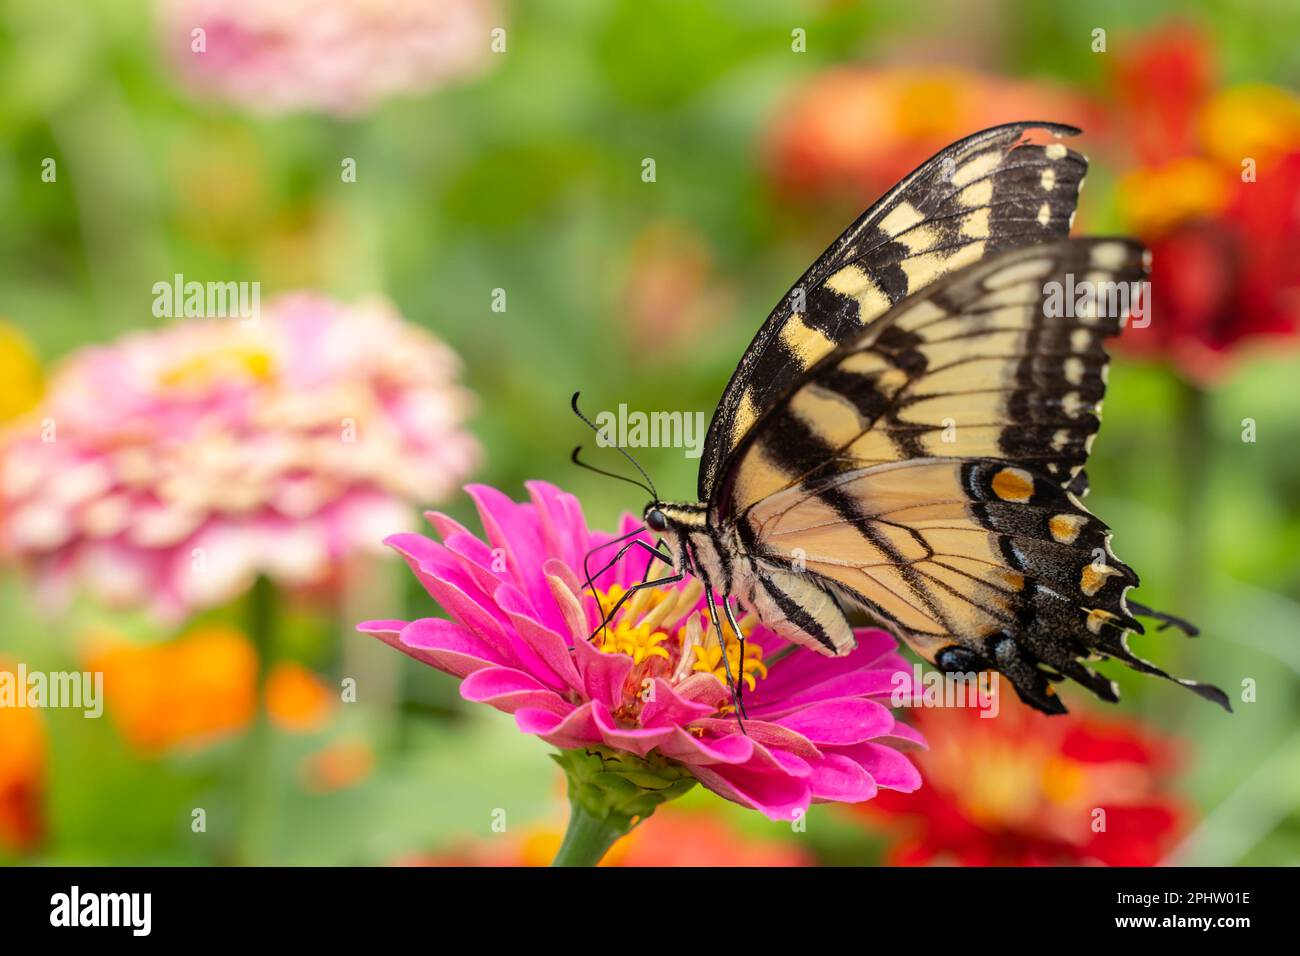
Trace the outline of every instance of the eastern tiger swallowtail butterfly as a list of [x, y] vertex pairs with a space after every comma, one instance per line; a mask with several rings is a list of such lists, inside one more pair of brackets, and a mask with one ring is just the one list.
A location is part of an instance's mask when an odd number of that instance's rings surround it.
[[944, 672], [998, 671], [1010, 680], [1023, 701], [1047, 713], [1066, 711], [1052, 684], [1068, 677], [1107, 701], [1118, 700], [1116, 685], [1082, 660], [1116, 658], [1135, 670], [1175, 681], [1230, 710], [1220, 689], [1174, 677], [1130, 652], [1126, 633], [1143, 631], [1135, 612], [1182, 623], [1125, 600], [1139, 577], [1111, 553], [1109, 528], [1084, 507], [1085, 465], [1098, 425], [1108, 366], [1102, 340], [1119, 332], [1129, 313], [1119, 308], [1061, 309], [1049, 301], [1052, 285], [1140, 283], [1147, 273], [1145, 249], [1125, 238], [1068, 238], [1087, 161], [1059, 140], [1080, 130], [1049, 123], [1017, 123], [981, 131], [944, 149], [901, 181], [851, 225], [788, 291], [758, 331], [726, 388], [704, 441], [696, 504], [660, 501], [652, 485], [644, 523], [661, 538], [655, 552], [677, 572], [652, 584], [692, 575], [701, 580], [717, 634], [719, 607], [740, 639], [730, 598], [735, 598], [781, 637], [825, 655], [842, 656], [856, 646], [846, 609], [860, 608]]

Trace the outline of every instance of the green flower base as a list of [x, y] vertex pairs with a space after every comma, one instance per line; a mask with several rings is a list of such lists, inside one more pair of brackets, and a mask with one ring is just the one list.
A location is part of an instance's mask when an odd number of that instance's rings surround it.
[[686, 793], [697, 781], [679, 765], [654, 753], [645, 758], [599, 746], [565, 750], [551, 756], [566, 772], [571, 810], [570, 821], [562, 844], [552, 866], [595, 866], [614, 843], [653, 812], [657, 807]]

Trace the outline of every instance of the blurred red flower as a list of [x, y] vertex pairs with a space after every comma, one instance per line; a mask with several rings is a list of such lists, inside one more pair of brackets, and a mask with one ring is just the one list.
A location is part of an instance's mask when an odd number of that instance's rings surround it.
[[1118, 196], [1121, 215], [1145, 240], [1153, 252], [1151, 324], [1127, 329], [1119, 342], [1128, 352], [1171, 360], [1188, 379], [1204, 383], [1221, 375], [1234, 351], [1256, 336], [1293, 336], [1300, 328], [1300, 259], [1294, 251], [1300, 244], [1300, 96], [1275, 87], [1251, 83], [1215, 92], [1213, 56], [1204, 35], [1188, 25], [1170, 25], [1138, 38], [1117, 53], [1111, 79], [1120, 152], [1137, 165], [1120, 181]]
[[1033, 711], [1008, 694], [1001, 694], [995, 717], [982, 717], [976, 708], [920, 708], [914, 722], [930, 740], [931, 751], [917, 755], [924, 783], [914, 794], [881, 793], [874, 802], [851, 809], [897, 839], [888, 852], [888, 861], [896, 865], [951, 864], [970, 866], [1011, 865], [1072, 865], [1151, 866], [1163, 859], [1179, 834], [1186, 813], [1168, 791], [1173, 761], [1173, 742], [1132, 721], [1097, 718], [1077, 712], [1053, 717]]
[[[0, 855], [28, 853], [39, 845], [45, 831], [43, 805], [46, 782], [48, 744], [45, 725], [38, 711], [29, 707], [0, 706]], [[0, 671], [8, 673], [7, 682], [14, 684], [17, 680], [17, 665], [0, 659]]]

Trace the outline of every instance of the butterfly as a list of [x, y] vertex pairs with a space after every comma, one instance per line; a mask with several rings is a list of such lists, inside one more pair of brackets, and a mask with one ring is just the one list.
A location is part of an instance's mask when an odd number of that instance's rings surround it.
[[[1083, 469], [1099, 425], [1108, 358], [1102, 345], [1140, 304], [1149, 254], [1129, 238], [1069, 238], [1087, 160], [1060, 141], [1081, 131], [1053, 123], [1015, 123], [984, 130], [950, 145], [903, 179], [852, 224], [787, 292], [757, 332], [727, 386], [706, 435], [695, 502], [663, 502], [641, 466], [652, 499], [642, 514], [658, 544], [633, 540], [675, 571], [645, 585], [698, 577], [716, 633], [721, 635], [719, 608], [744, 650], [732, 597], [784, 639], [828, 656], [844, 656], [856, 646], [848, 612], [858, 608], [945, 672], [996, 671], [1009, 679], [1022, 701], [1048, 714], [1066, 711], [1053, 685], [1068, 678], [1108, 701], [1118, 700], [1116, 684], [1084, 662], [1111, 657], [1138, 671], [1175, 681], [1230, 710], [1227, 696], [1216, 687], [1174, 677], [1130, 651], [1127, 634], [1144, 632], [1134, 613], [1184, 623], [1126, 600], [1139, 577], [1110, 551], [1110, 529], [1081, 503], [1088, 485]], [[1060, 290], [1108, 290], [1074, 299]]]

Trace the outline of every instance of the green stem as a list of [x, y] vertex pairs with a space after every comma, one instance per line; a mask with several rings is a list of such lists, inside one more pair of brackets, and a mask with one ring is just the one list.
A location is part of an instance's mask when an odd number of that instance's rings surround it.
[[276, 600], [273, 586], [267, 578], [259, 575], [247, 597], [247, 631], [256, 655], [255, 711], [252, 725], [246, 740], [243, 765], [244, 781], [238, 858], [241, 865], [255, 865], [262, 857], [269, 840], [272, 817], [271, 755], [272, 737], [266, 698], [267, 680], [271, 664], [275, 633]]
[[552, 863], [553, 867], [593, 867], [597, 865], [616, 841], [632, 829], [632, 821], [624, 817], [612, 815], [599, 816], [589, 811], [579, 802], [571, 801], [571, 814], [563, 841]]
[[562, 750], [551, 757], [565, 770], [571, 811], [570, 820], [562, 845], [553, 862], [552, 866], [595, 866], [614, 843], [654, 812], [657, 807], [684, 794], [694, 786], [695, 780], [684, 768], [653, 751], [645, 758], [593, 744], [585, 748]]
[[1175, 596], [1184, 613], [1195, 614], [1200, 603], [1205, 547], [1205, 517], [1208, 459], [1206, 444], [1210, 436], [1208, 394], [1197, 385], [1180, 380], [1180, 402], [1176, 432], [1178, 473], [1176, 477], [1179, 538], [1176, 562], [1178, 586]]

